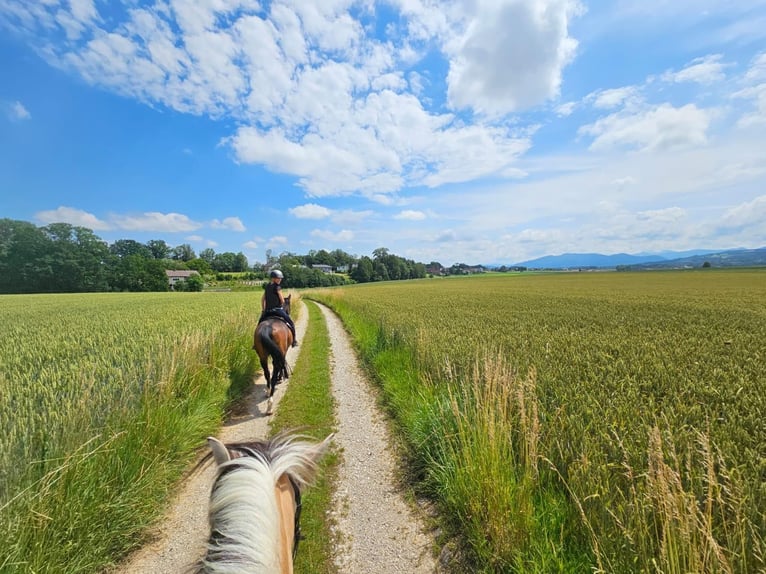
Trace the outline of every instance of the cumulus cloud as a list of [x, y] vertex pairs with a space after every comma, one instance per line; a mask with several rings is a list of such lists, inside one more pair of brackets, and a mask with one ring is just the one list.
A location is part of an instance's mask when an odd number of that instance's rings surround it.
[[611, 109], [620, 107], [628, 103], [634, 103], [640, 99], [639, 90], [636, 86], [628, 86], [619, 88], [599, 90], [588, 95], [584, 100], [593, 104], [593, 106], [600, 109]]
[[693, 104], [688, 104], [678, 108], [666, 103], [637, 112], [616, 113], [600, 119], [594, 123], [581, 127], [579, 133], [595, 137], [590, 147], [593, 150], [608, 150], [618, 148], [632, 148], [642, 150], [665, 150], [705, 144], [707, 140], [707, 131], [711, 121], [711, 112], [699, 108]]
[[573, 60], [578, 42], [569, 35], [569, 21], [583, 9], [578, 2], [571, 0], [520, 0], [515, 2], [497, 2], [481, 1], [471, 4], [474, 11], [465, 15], [465, 29], [446, 42], [446, 50], [450, 57], [450, 67], [447, 79], [449, 103], [456, 108], [470, 108], [479, 112], [491, 114], [504, 114], [535, 106], [558, 96], [563, 68]]
[[[30, 3], [25, 0], [5, 0], [9, 16], [0, 19], [0, 25], [22, 30], [53, 65], [80, 75], [85, 81], [125, 96], [185, 113], [234, 118], [240, 127], [222, 142], [232, 148], [238, 162], [262, 164], [274, 172], [294, 175], [310, 197], [353, 194], [379, 199], [408, 186], [430, 186], [513, 173], [512, 165], [531, 145], [530, 136], [477, 118], [468, 123], [449, 112], [443, 101], [448, 100], [453, 108], [496, 116], [541, 104], [557, 95], [563, 68], [573, 59], [576, 43], [568, 32], [569, 21], [581, 10], [577, 0], [520, 0], [513, 2], [452, 3], [445, 5], [394, 1], [388, 36], [376, 37], [376, 11], [354, 9], [349, 2], [274, 2], [265, 7], [251, 0], [208, 3], [149, 3], [127, 9], [120, 18], [95, 1]], [[425, 62], [429, 57], [443, 60], [450, 73], [435, 79]], [[439, 91], [425, 94], [434, 85]]]
[[61, 206], [54, 210], [46, 210], [35, 213], [35, 219], [43, 224], [58, 223], [67, 223], [76, 226], [84, 227], [92, 230], [103, 231], [112, 229], [112, 227], [108, 222], [101, 220], [94, 215], [82, 210], [65, 206]]
[[394, 216], [395, 219], [403, 220], [416, 221], [424, 220], [426, 218], [426, 214], [421, 211], [413, 210], [404, 210]]
[[290, 214], [300, 219], [321, 219], [329, 217], [331, 215], [332, 211], [325, 207], [313, 203], [309, 203], [299, 206], [297, 206], [288, 210]]
[[766, 195], [761, 195], [753, 200], [736, 206], [725, 212], [720, 223], [720, 227], [726, 229], [737, 229], [749, 227], [758, 227], [762, 233], [764, 223], [766, 220]]
[[336, 242], [349, 241], [353, 239], [355, 235], [352, 230], [343, 230], [336, 232], [325, 230], [315, 229], [311, 231], [311, 236], [329, 241]]
[[247, 230], [239, 217], [228, 217], [220, 221], [217, 219], [211, 220], [210, 227], [214, 229], [228, 229], [233, 231], [237, 231], [242, 232]]
[[115, 227], [126, 230], [135, 231], [160, 232], [185, 232], [192, 231], [202, 228], [203, 224], [191, 220], [188, 216], [177, 213], [148, 212], [138, 215], [114, 215], [109, 218]]
[[726, 76], [724, 70], [728, 65], [721, 61], [723, 57], [720, 53], [695, 59], [680, 71], [676, 72], [668, 71], [661, 76], [664, 81], [677, 83], [684, 82], [692, 82], [709, 85], [724, 80]]

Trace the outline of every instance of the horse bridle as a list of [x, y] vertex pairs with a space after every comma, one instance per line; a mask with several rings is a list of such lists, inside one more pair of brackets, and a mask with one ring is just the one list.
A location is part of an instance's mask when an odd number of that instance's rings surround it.
[[288, 479], [293, 489], [295, 504], [294, 531], [294, 537], [292, 553], [293, 559], [294, 561], [297, 554], [298, 544], [302, 537], [300, 526], [300, 521], [302, 505], [301, 492], [298, 483], [294, 480], [292, 476], [288, 475]]

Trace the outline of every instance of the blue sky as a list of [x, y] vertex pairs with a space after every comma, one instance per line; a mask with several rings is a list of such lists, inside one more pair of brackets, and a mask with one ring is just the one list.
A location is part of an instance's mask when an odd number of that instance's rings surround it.
[[381, 246], [418, 261], [511, 263], [560, 252], [636, 253], [701, 248], [760, 247], [766, 245], [766, 0], [551, 0], [375, 1], [125, 0], [0, 0], [0, 216], [43, 224], [62, 221], [91, 228], [106, 241], [127, 238], [245, 253], [251, 263], [265, 260], [265, 252], [341, 249], [362, 256]]

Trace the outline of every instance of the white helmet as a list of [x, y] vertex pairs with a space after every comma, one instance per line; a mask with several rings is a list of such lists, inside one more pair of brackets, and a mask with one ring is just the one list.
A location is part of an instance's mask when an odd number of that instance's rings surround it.
[[278, 269], [275, 269], [270, 272], [270, 277], [273, 278], [283, 278], [284, 276], [282, 272]]

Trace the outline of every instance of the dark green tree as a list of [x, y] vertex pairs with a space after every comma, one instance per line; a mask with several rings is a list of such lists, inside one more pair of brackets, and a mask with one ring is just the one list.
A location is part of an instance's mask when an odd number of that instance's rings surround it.
[[146, 243], [146, 247], [148, 248], [152, 255], [156, 259], [169, 259], [171, 252], [171, 247], [163, 240], [151, 240]]
[[359, 261], [356, 267], [351, 271], [350, 275], [353, 280], [359, 283], [365, 283], [373, 280], [373, 262], [369, 257], [363, 256]]
[[119, 239], [110, 245], [109, 249], [112, 254], [118, 257], [122, 258], [130, 256], [139, 256], [145, 258], [153, 258], [153, 255], [150, 249], [145, 245], [137, 241], [130, 239]]
[[170, 258], [183, 261], [190, 261], [196, 257], [195, 253], [191, 245], [187, 244], [183, 244], [173, 248]]

